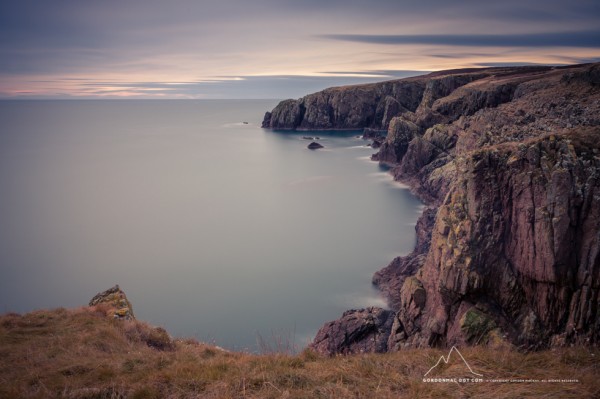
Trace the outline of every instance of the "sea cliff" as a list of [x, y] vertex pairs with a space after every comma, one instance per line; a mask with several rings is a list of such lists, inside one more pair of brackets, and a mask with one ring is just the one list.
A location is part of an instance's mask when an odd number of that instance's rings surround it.
[[387, 135], [373, 159], [390, 166], [394, 178], [405, 183], [428, 205], [417, 224], [417, 244], [412, 254], [395, 259], [375, 275], [373, 281], [388, 299], [390, 310], [373, 308], [347, 311], [341, 318], [323, 325], [311, 347], [324, 354], [372, 351], [381, 352], [416, 347], [484, 344], [532, 349], [576, 344], [597, 345], [600, 340], [599, 300], [600, 242], [600, 63], [562, 67], [515, 67], [444, 71], [418, 77], [374, 84], [333, 88], [295, 100], [285, 100], [265, 116], [262, 127], [276, 129], [358, 129], [385, 130]]

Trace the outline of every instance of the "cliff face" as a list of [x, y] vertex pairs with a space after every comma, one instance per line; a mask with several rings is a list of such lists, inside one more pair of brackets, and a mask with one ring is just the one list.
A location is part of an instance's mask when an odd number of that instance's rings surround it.
[[[600, 240], [600, 63], [562, 68], [506, 68], [442, 72], [391, 83], [333, 89], [281, 104], [265, 120], [265, 127], [292, 128], [387, 128], [389, 134], [373, 159], [392, 166], [393, 177], [407, 183], [429, 205], [417, 225], [417, 245], [413, 254], [398, 258], [374, 275], [373, 281], [387, 297], [393, 314], [391, 330], [385, 329], [389, 322], [377, 324], [377, 337], [387, 337], [387, 350], [414, 347], [465, 344], [515, 345], [532, 348], [581, 343], [597, 345], [600, 340], [599, 300]], [[313, 347], [324, 353], [352, 352], [352, 347], [367, 349], [362, 343], [338, 345], [340, 334], [355, 337], [373, 322], [364, 311], [354, 311], [352, 323], [344, 323], [348, 316], [323, 327]], [[306, 112], [289, 124], [280, 116], [285, 109], [322, 106], [322, 113], [334, 115], [343, 102], [351, 114], [368, 110], [362, 119], [305, 119]], [[386, 117], [377, 112], [387, 95], [402, 107], [387, 106]], [[357, 93], [370, 93], [357, 102], [364, 105], [354, 108]], [[392, 87], [399, 88], [394, 96], [385, 91]], [[384, 98], [373, 93], [385, 93]]]
[[391, 119], [398, 114], [408, 110], [415, 111], [419, 105], [425, 89], [425, 81], [421, 79], [408, 79], [377, 84], [332, 88], [306, 96], [300, 99], [283, 101], [271, 112], [266, 113], [262, 124], [263, 128], [284, 129], [361, 129], [367, 127], [378, 129], [387, 128]]
[[532, 347], [578, 342], [597, 343], [600, 337], [600, 322], [598, 318], [600, 253], [600, 164], [598, 139], [600, 130], [567, 134], [561, 137], [551, 135], [519, 144], [508, 144], [475, 151], [457, 162], [458, 174], [437, 213], [429, 251], [422, 267], [413, 274], [405, 273], [391, 341], [392, 347], [489, 343], [505, 340], [516, 345]]

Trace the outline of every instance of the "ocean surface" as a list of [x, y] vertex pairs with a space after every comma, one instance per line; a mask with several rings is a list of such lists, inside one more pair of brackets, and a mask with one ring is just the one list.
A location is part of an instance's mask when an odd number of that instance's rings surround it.
[[[276, 100], [170, 101], [103, 100], [99, 101], [0, 101], [0, 312], [26, 312], [40, 308], [85, 306], [92, 296], [118, 283], [131, 300], [136, 317], [167, 329], [171, 334], [211, 342], [230, 349], [256, 351], [306, 345], [322, 324], [340, 316], [344, 309], [386, 305], [371, 285], [371, 275], [398, 255], [410, 252], [415, 244], [414, 226], [423, 205], [368, 157], [374, 152], [355, 132], [279, 132], [260, 129], [261, 116], [276, 105]], [[324, 150], [308, 150], [305, 135], [320, 135]]]

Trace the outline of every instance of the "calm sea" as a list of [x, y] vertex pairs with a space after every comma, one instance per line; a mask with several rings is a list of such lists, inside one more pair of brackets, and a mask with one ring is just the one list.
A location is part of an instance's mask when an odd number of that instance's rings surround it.
[[[286, 133], [260, 129], [261, 116], [278, 101], [0, 101], [0, 312], [25, 312], [40, 308], [84, 306], [93, 295], [118, 283], [132, 301], [136, 317], [165, 328], [175, 336], [193, 337], [234, 349], [256, 350], [259, 336], [271, 346], [293, 342], [300, 347], [306, 344], [324, 322], [337, 318], [345, 309], [384, 304], [371, 285], [371, 275], [397, 255], [410, 252], [414, 244], [414, 226], [422, 205], [408, 190], [392, 182], [386, 172], [368, 158], [373, 151], [353, 132]], [[318, 134], [325, 149], [311, 152], [302, 136]]]

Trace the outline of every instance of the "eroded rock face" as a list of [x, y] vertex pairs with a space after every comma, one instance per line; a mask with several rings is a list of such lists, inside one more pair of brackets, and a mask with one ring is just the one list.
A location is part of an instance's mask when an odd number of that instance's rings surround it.
[[399, 309], [401, 304], [402, 290], [405, 280], [409, 277], [414, 275], [424, 264], [431, 240], [431, 231], [434, 225], [437, 209], [429, 207], [424, 210], [415, 227], [417, 240], [414, 251], [410, 255], [396, 257], [389, 265], [375, 273], [372, 280], [373, 285], [381, 290], [392, 309]]
[[339, 353], [343, 354], [356, 353], [375, 352], [379, 353], [387, 351], [389, 334], [393, 321], [393, 312], [379, 308], [371, 307], [371, 308], [356, 310], [350, 310], [345, 312], [340, 319], [325, 324], [319, 331], [310, 347], [321, 354], [330, 355]]
[[381, 144], [381, 148], [379, 152], [373, 156], [373, 159], [387, 164], [396, 164], [406, 153], [409, 144], [414, 138], [418, 136], [419, 131], [419, 127], [412, 122], [407, 120], [402, 117], [396, 117], [391, 120], [385, 141]]
[[135, 318], [131, 305], [124, 292], [120, 289], [119, 285], [115, 285], [115, 286], [103, 292], [99, 293], [92, 298], [89, 303], [89, 306], [96, 306], [102, 304], [108, 305], [110, 308], [108, 313], [117, 319], [131, 320]]
[[[600, 338], [600, 327], [597, 315], [600, 262], [600, 165], [598, 142], [600, 130], [559, 137], [551, 135], [520, 145], [509, 145], [474, 152], [459, 165], [460, 173], [445, 200], [438, 210], [429, 252], [423, 266], [414, 276], [421, 282], [426, 291], [427, 303], [415, 320], [421, 317], [421, 326], [406, 339], [412, 346], [487, 343], [493, 330], [516, 345], [532, 348], [549, 345], [555, 342], [584, 342], [596, 344]], [[413, 311], [411, 301], [401, 300], [398, 313]], [[479, 320], [478, 324], [465, 327], [465, 320]]]
[[[562, 68], [546, 67], [448, 71], [411, 79], [408, 85], [393, 84], [411, 93], [405, 100], [388, 92], [382, 97], [375, 96], [374, 114], [366, 104], [355, 109], [367, 109], [368, 119], [355, 118], [358, 127], [381, 127], [389, 123], [386, 138], [374, 159], [391, 166], [394, 178], [404, 182], [429, 205], [417, 225], [417, 244], [413, 254], [397, 258], [373, 277], [373, 282], [388, 300], [391, 310], [382, 323], [362, 323], [365, 310], [352, 312], [323, 327], [314, 343], [325, 353], [348, 353], [368, 350], [381, 352], [381, 344], [365, 346], [362, 331], [377, 331], [376, 337], [387, 337], [387, 351], [411, 347], [488, 344], [537, 348], [575, 343], [597, 345], [600, 341], [600, 297], [600, 63]], [[375, 92], [376, 84], [360, 90]], [[323, 118], [332, 127], [336, 120]], [[338, 87], [338, 96], [345, 91]]]

